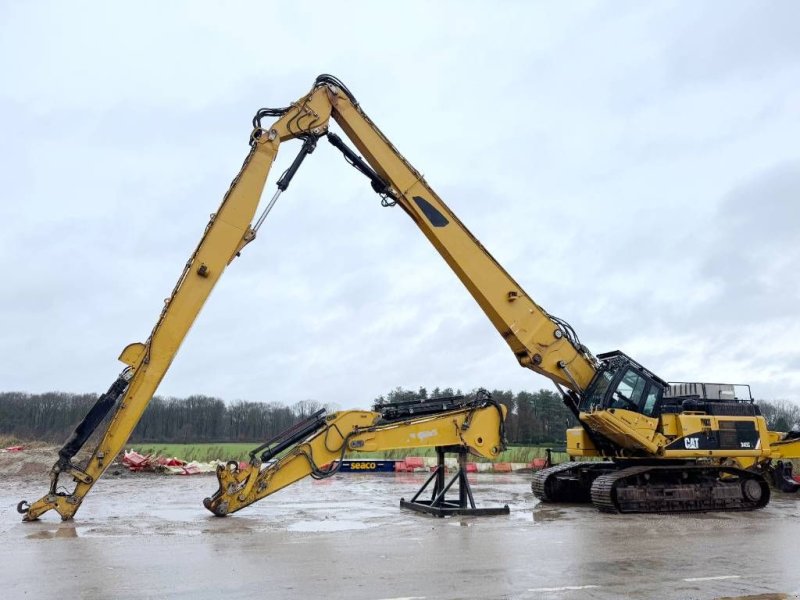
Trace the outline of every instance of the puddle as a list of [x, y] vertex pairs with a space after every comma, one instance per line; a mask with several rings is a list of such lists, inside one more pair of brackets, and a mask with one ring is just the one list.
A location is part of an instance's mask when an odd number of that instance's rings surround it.
[[361, 530], [375, 527], [375, 525], [369, 525], [365, 523], [357, 521], [335, 520], [323, 520], [321, 521], [302, 521], [294, 523], [288, 526], [287, 530], [293, 532], [334, 532], [354, 530]]

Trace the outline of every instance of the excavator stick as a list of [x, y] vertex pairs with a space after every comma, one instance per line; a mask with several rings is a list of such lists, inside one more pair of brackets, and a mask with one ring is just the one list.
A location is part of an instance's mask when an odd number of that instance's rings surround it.
[[[285, 191], [304, 158], [314, 150], [316, 138], [327, 128], [331, 108], [325, 89], [317, 88], [288, 108], [259, 111], [249, 138], [250, 150], [217, 211], [212, 214], [197, 247], [186, 263], [147, 341], [128, 345], [118, 359], [127, 366], [108, 392], [102, 395], [61, 450], [52, 470], [49, 493], [31, 504], [24, 500], [16, 506], [25, 521], [33, 521], [50, 510], [56, 510], [64, 520], [71, 519], [92, 487], [124, 447], [208, 297], [225, 269], [256, 236], [261, 224], [281, 192]], [[252, 226], [265, 183], [281, 143], [296, 138], [305, 140], [300, 154], [278, 182], [278, 191]], [[109, 413], [110, 421], [85, 466], [77, 466], [71, 461]], [[259, 115], [280, 117], [267, 131], [260, 127]], [[60, 481], [65, 474], [75, 482], [72, 491], [63, 491], [70, 482]]]
[[427, 412], [421, 416], [409, 416], [396, 420], [386, 419], [385, 413], [366, 411], [343, 411], [326, 415], [319, 412], [251, 452], [251, 462], [242, 469], [235, 460], [217, 468], [218, 490], [204, 501], [204, 506], [216, 516], [227, 516], [308, 476], [318, 479], [329, 477], [338, 472], [342, 460], [348, 453], [433, 447], [449, 447], [466, 456], [467, 452], [487, 458], [495, 458], [505, 448], [504, 431], [505, 407], [496, 402], [487, 394], [478, 394], [476, 398], [463, 402], [460, 406], [432, 414]]

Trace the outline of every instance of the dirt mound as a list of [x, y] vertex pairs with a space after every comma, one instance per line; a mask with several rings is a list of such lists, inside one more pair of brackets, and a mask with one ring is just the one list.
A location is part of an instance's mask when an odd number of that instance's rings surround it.
[[58, 446], [46, 445], [38, 443], [33, 447], [25, 446], [21, 451], [0, 453], [0, 475], [4, 477], [11, 477], [15, 476], [40, 479], [47, 479], [49, 471], [57, 457]]
[[[23, 449], [15, 452], [0, 452], [0, 477], [7, 478], [19, 478], [49, 481], [50, 470], [58, 458], [59, 446], [38, 442], [23, 444]], [[122, 466], [116, 459], [105, 474], [117, 476], [129, 473]], [[90, 455], [88, 451], [83, 450], [75, 458], [75, 464], [79, 466], [86, 464]], [[68, 476], [63, 476], [64, 481], [72, 481]]]

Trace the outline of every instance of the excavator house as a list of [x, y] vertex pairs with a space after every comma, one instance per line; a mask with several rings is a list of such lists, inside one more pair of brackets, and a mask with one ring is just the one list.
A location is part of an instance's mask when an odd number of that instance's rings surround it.
[[[670, 384], [619, 350], [593, 355], [568, 323], [541, 308], [500, 265], [367, 116], [351, 91], [337, 77], [320, 75], [308, 93], [286, 107], [259, 109], [253, 119], [247, 156], [217, 212], [213, 214], [146, 342], [128, 345], [119, 357], [126, 367], [65, 443], [52, 469], [50, 491], [34, 503], [20, 502], [18, 510], [28, 522], [53, 509], [65, 520], [73, 517], [89, 490], [123, 448], [207, 298], [227, 266], [254, 240], [274, 205], [320, 140], [326, 139], [355, 168], [368, 178], [383, 207], [397, 207], [408, 216], [444, 259], [509, 346], [520, 365], [551, 380], [581, 425], [567, 432], [567, 451], [573, 460], [535, 473], [531, 491], [543, 502], [590, 502], [603, 512], [671, 512], [753, 510], [767, 505], [773, 488], [781, 492], [797, 492], [789, 459], [800, 458], [800, 432], [770, 432], [747, 387], [697, 382]], [[378, 407], [373, 411], [344, 411], [328, 415], [320, 413], [253, 450], [247, 467], [231, 462], [217, 470], [219, 488], [203, 503], [213, 514], [223, 516], [236, 512], [304, 477], [326, 477], [336, 473], [336, 460], [350, 453], [398, 448], [436, 447], [441, 465], [425, 485], [433, 484], [429, 500], [419, 500], [426, 486], [402, 506], [433, 514], [503, 514], [509, 508], [477, 509], [463, 471], [445, 483], [443, 453], [457, 453], [463, 465], [467, 453], [494, 459], [504, 447], [504, 408], [483, 393], [469, 399], [445, 399], [422, 405]], [[268, 174], [282, 143], [297, 139], [302, 143], [298, 156], [277, 181], [277, 190], [257, 219], [256, 212]], [[109, 422], [86, 464], [77, 464], [74, 457], [103, 422]], [[444, 495], [458, 484], [459, 501], [448, 501]], [[61, 477], [73, 479], [73, 491], [61, 491]], [[353, 147], [330, 129], [335, 122]]]

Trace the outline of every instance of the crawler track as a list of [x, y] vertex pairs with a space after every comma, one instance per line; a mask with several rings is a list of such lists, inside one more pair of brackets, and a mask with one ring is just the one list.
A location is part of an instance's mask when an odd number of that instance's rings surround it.
[[611, 462], [568, 462], [535, 473], [531, 485], [533, 494], [543, 502], [562, 503], [591, 503], [604, 513], [664, 513], [718, 511], [744, 511], [762, 508], [769, 502], [770, 490], [766, 480], [760, 474], [731, 467], [687, 465], [640, 465], [632, 466]]
[[769, 501], [771, 491], [765, 479], [756, 473], [729, 467], [687, 466], [637, 466], [625, 468], [596, 477], [591, 488], [591, 501], [600, 511], [612, 513], [658, 513], [753, 510], [764, 507]]
[[591, 501], [590, 491], [592, 483], [596, 477], [606, 472], [615, 470], [616, 466], [613, 462], [567, 462], [539, 471], [534, 474], [531, 486], [534, 496], [545, 502], [586, 503]]

